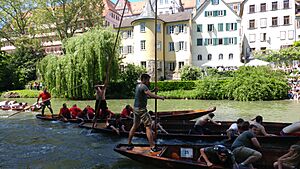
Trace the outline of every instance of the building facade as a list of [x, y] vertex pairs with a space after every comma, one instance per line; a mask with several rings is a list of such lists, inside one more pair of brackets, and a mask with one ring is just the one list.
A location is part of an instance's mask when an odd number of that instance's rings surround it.
[[295, 18], [295, 0], [263, 0], [259, 1], [253, 0], [245, 0], [242, 4], [241, 19], [242, 17], [243, 43], [243, 56], [247, 58], [251, 57], [254, 51], [264, 51], [269, 49], [274, 50], [279, 50], [279, 49], [291, 46], [297, 39], [296, 31]]
[[216, 67], [217, 66], [240, 66], [241, 42], [241, 20], [239, 16], [222, 0], [206, 0], [200, 7], [193, 18], [192, 45], [192, 64], [199, 67], [206, 66]]

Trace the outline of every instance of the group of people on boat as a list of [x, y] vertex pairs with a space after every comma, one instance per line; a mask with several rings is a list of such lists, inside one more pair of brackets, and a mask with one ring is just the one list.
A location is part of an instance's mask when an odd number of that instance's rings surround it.
[[25, 102], [19, 102], [19, 103], [16, 101], [12, 101], [6, 100], [8, 101], [4, 101], [0, 102], [0, 109], [3, 110], [15, 110], [19, 111], [21, 110], [28, 109], [28, 104]]
[[[198, 161], [204, 160], [208, 166], [212, 166], [214, 164], [231, 165], [233, 166], [228, 168], [249, 169], [247, 168], [253, 169], [252, 163], [256, 162], [262, 158], [262, 154], [260, 153], [261, 145], [255, 136], [274, 136], [274, 134], [268, 134], [263, 125], [263, 116], [257, 116], [256, 118], [250, 121], [244, 121], [243, 119], [239, 118], [236, 123], [234, 123], [225, 131], [230, 141], [234, 135], [236, 138], [231, 146], [231, 151], [225, 147], [220, 145], [216, 147], [201, 148], [200, 152], [200, 156]], [[278, 169], [287, 168], [295, 168], [300, 167], [300, 144], [290, 146], [289, 152], [278, 159], [274, 164], [274, 168]], [[196, 122], [194, 127], [196, 131], [200, 134], [210, 134], [209, 129], [205, 127], [208, 123], [212, 123], [216, 125], [221, 125], [221, 123], [218, 123], [212, 120], [215, 114], [211, 113], [199, 118]], [[300, 136], [300, 122], [296, 122], [283, 128], [280, 134], [283, 136], [289, 135]], [[236, 161], [232, 164], [232, 158]]]

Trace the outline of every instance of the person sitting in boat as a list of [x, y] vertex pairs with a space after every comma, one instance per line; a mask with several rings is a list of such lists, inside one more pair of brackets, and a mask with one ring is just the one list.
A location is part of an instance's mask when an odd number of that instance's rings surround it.
[[100, 119], [110, 119], [114, 117], [115, 115], [115, 113], [114, 113], [108, 109], [108, 107], [105, 108], [107, 109], [100, 109], [100, 114], [99, 112]]
[[89, 105], [87, 105], [82, 112], [77, 115], [77, 117], [86, 120], [84, 119], [91, 120], [94, 118], [95, 114], [95, 110]]
[[293, 136], [300, 136], [300, 121], [296, 122], [295, 122], [290, 125], [289, 125], [285, 127], [284, 127], [280, 133], [280, 135], [285, 136], [290, 136], [288, 135]]
[[126, 105], [126, 107], [122, 110], [121, 114], [121, 118], [125, 118], [134, 119], [130, 116], [133, 112], [133, 109], [130, 105]]
[[212, 167], [214, 165], [220, 165], [224, 167], [225, 168], [232, 169], [237, 167], [234, 157], [231, 151], [224, 146], [222, 145], [215, 145], [215, 146], [203, 148], [200, 149], [200, 156], [197, 161], [200, 162], [201, 162], [203, 158], [208, 167]]
[[[158, 132], [161, 133], [169, 134], [162, 126], [159, 121], [159, 119], [157, 119], [156, 128], [155, 130], [155, 120], [152, 120], [151, 127], [152, 130], [155, 131], [157, 129]], [[148, 113], [152, 116], [154, 115], [154, 112], [150, 110]]]
[[287, 153], [280, 157], [278, 159], [273, 165], [275, 169], [295, 169], [300, 167], [300, 145], [291, 145], [289, 150], [288, 153]]
[[78, 108], [76, 104], [75, 104], [69, 109], [71, 113], [71, 117], [74, 119], [77, 117], [78, 113], [82, 112], [82, 111], [79, 107]]
[[221, 123], [218, 123], [213, 120], [213, 118], [215, 115], [214, 113], [210, 113], [208, 114], [203, 116], [197, 119], [195, 123], [194, 128], [197, 134], [203, 135], [204, 134], [209, 134], [210, 132], [208, 128], [206, 128], [206, 125], [211, 122], [212, 123], [216, 125], [221, 125]]
[[66, 121], [69, 119], [71, 119], [71, 114], [68, 108], [67, 107], [66, 103], [64, 103], [62, 108], [61, 108], [59, 113], [59, 117]]
[[228, 138], [228, 140], [231, 140], [232, 137], [237, 136], [240, 134], [239, 129], [241, 126], [241, 124], [245, 121], [241, 118], [240, 118], [236, 120], [238, 121], [237, 122], [232, 124], [231, 125], [226, 131]]
[[231, 147], [233, 151], [234, 156], [236, 160], [239, 164], [239, 168], [241, 169], [248, 168], [253, 169], [252, 163], [253, 163], [261, 159], [262, 155], [259, 151], [258, 151], [252, 148], [261, 149], [260, 143], [258, 141], [255, 135], [257, 128], [255, 125], [250, 125], [249, 121], [246, 121], [242, 123], [241, 128], [242, 133], [236, 138]]
[[255, 120], [254, 118], [251, 122], [250, 120], [250, 126], [251, 124], [256, 126], [257, 128], [257, 135], [266, 136], [276, 136], [273, 134], [268, 134], [266, 131], [264, 126], [262, 125], [263, 121], [263, 117], [259, 115], [255, 117]]
[[120, 131], [125, 132], [126, 130], [125, 131], [125, 126], [122, 122], [120, 114], [117, 114], [115, 117], [117, 118], [113, 119], [107, 119], [106, 121], [106, 125], [108, 129], [112, 129], [114, 131], [119, 135], [120, 133]]

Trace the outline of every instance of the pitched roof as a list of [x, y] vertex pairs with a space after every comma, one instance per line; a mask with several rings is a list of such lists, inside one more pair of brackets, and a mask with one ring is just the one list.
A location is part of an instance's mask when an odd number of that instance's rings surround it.
[[110, 10], [116, 13], [117, 14], [119, 14], [115, 8], [115, 4], [110, 0], [104, 0], [103, 3], [104, 3], [104, 7], [103, 14], [101, 15], [106, 16], [109, 10]]
[[196, 6], [196, 0], [181, 0], [183, 5], [184, 9], [195, 8]]
[[[162, 21], [167, 23], [171, 22], [186, 21], [190, 19], [192, 14], [192, 12], [191, 11], [187, 11], [185, 12], [181, 12], [173, 14], [163, 14], [158, 16], [158, 19], [162, 20]], [[141, 19], [138, 17], [134, 17], [132, 18], [124, 18], [123, 23], [122, 21], [121, 27], [130, 27], [133, 25], [131, 24], [134, 20]]]

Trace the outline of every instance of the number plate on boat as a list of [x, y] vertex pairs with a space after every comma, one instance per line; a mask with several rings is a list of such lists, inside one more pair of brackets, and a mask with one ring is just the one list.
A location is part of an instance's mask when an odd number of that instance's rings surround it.
[[180, 156], [183, 158], [193, 158], [193, 149], [191, 148], [180, 148]]

